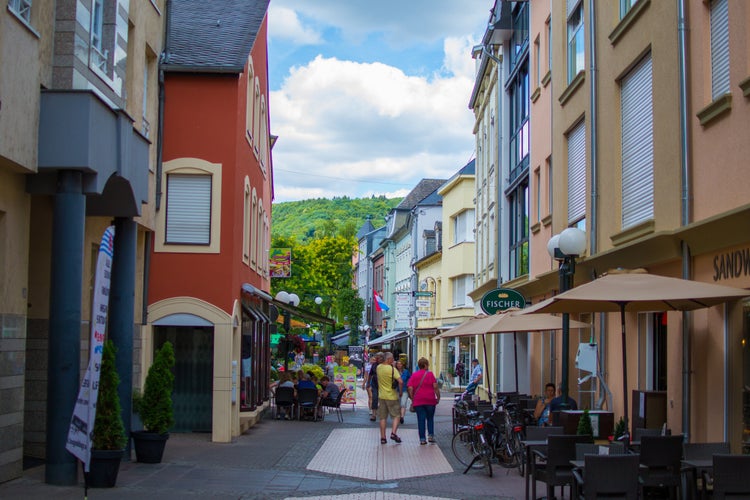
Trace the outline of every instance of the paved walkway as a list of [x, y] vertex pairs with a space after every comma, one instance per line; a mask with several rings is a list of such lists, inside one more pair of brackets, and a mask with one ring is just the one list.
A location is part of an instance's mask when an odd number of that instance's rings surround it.
[[[407, 412], [406, 421], [399, 431], [403, 443], [380, 444], [377, 422], [369, 422], [365, 395], [359, 393], [357, 406], [342, 407], [345, 423], [339, 423], [334, 415], [327, 415], [324, 422], [277, 421], [267, 417], [230, 444], [211, 443], [209, 434], [171, 434], [162, 464], [122, 463], [116, 487], [111, 489], [89, 489], [89, 499], [116, 499], [155, 498], [161, 500], [202, 498], [219, 499], [282, 499], [286, 498], [387, 500], [448, 499], [524, 499], [524, 481], [516, 471], [493, 467], [494, 475], [491, 479], [484, 471], [470, 471], [466, 476], [450, 450], [452, 394], [445, 393], [435, 417], [437, 445], [419, 445], [415, 415]], [[44, 466], [27, 469], [22, 478], [0, 484], [0, 499], [79, 499], [83, 497], [83, 483], [73, 487], [56, 487], [44, 483]]]

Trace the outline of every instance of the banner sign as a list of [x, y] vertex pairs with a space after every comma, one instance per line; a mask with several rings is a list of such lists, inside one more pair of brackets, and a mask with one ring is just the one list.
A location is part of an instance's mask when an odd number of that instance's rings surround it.
[[71, 421], [66, 446], [67, 450], [83, 462], [85, 471], [89, 473], [91, 450], [91, 441], [95, 419], [101, 363], [107, 318], [113, 251], [114, 226], [110, 226], [105, 231], [99, 247], [94, 284], [94, 294], [91, 315], [91, 326], [90, 357], [87, 369], [79, 391]]
[[342, 397], [341, 404], [356, 404], [357, 372], [356, 366], [336, 366], [334, 369], [334, 378], [333, 382], [337, 384], [341, 389], [345, 388], [349, 391]]
[[291, 248], [271, 248], [269, 252], [269, 264], [270, 276], [273, 278], [286, 278], [291, 277]]
[[364, 357], [364, 346], [348, 346], [349, 356], [349, 365], [356, 367], [358, 376], [362, 374], [363, 365]]

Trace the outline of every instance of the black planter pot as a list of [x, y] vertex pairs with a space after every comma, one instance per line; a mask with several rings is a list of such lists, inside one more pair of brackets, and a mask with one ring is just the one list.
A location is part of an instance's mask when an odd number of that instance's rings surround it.
[[143, 463], [161, 463], [166, 442], [169, 437], [169, 433], [159, 434], [143, 431], [133, 431], [131, 434], [133, 440], [137, 461]]
[[110, 488], [115, 486], [119, 470], [120, 463], [125, 450], [99, 450], [93, 449], [91, 451], [90, 472], [84, 473], [86, 482], [89, 487], [96, 488]]

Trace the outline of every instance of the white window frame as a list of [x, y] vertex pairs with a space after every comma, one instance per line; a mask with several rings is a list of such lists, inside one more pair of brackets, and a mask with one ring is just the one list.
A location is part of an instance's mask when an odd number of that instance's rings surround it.
[[25, 21], [26, 23], [30, 23], [32, 6], [32, 0], [10, 0], [8, 4], [9, 9], [16, 15]]
[[567, 50], [568, 84], [585, 68], [584, 18], [583, 5], [582, 1], [573, 2], [569, 0], [569, 7], [567, 23]]
[[468, 209], [459, 213], [452, 217], [454, 237], [453, 240], [453, 244], [457, 244], [465, 242], [474, 242], [475, 213], [475, 209]]
[[712, 0], [710, 6], [710, 29], [711, 73], [711, 89], [712, 101], [731, 91], [730, 90], [730, 78], [729, 33], [728, 0]]
[[474, 281], [473, 279], [473, 275], [469, 274], [465, 274], [451, 278], [452, 294], [452, 308], [469, 307], [474, 308], [474, 301], [467, 295], [473, 288]]
[[249, 265], [250, 261], [250, 246], [251, 220], [251, 189], [249, 177], [245, 176], [244, 182], [243, 201], [243, 236], [242, 259], [243, 263]]
[[586, 208], [586, 137], [585, 120], [581, 120], [568, 134], [567, 138], [568, 146], [568, 223], [569, 225], [584, 217]]
[[652, 62], [651, 54], [647, 54], [621, 81], [621, 147], [622, 177], [621, 181], [622, 197], [621, 222], [623, 230], [654, 218], [654, 164]]
[[255, 132], [253, 127], [255, 99], [255, 75], [253, 63], [251, 57], [248, 60], [248, 72], [246, 89], [247, 91], [246, 100], [246, 138], [250, 146], [253, 147]]
[[251, 201], [252, 204], [251, 209], [251, 217], [250, 221], [251, 225], [250, 240], [250, 267], [253, 269], [257, 269], [257, 249], [258, 227], [257, 223], [258, 219], [258, 207], [259, 207], [256, 189], [253, 186], [252, 190]]

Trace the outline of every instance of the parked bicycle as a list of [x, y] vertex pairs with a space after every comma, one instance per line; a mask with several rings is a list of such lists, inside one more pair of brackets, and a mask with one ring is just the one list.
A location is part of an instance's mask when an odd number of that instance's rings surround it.
[[516, 405], [505, 398], [498, 400], [493, 408], [486, 417], [479, 416], [479, 412], [468, 409], [468, 405], [465, 401], [461, 400], [456, 403], [457, 411], [466, 415], [466, 423], [460, 426], [452, 441], [452, 451], [461, 464], [466, 466], [465, 473], [472, 468], [487, 468], [490, 476], [492, 476], [492, 463], [495, 459], [501, 467], [508, 468], [523, 467], [522, 455], [524, 447], [520, 444], [523, 437], [523, 427], [516, 419], [514, 409]]

